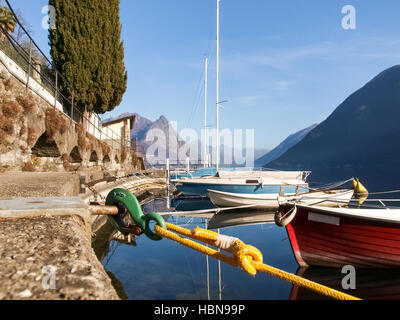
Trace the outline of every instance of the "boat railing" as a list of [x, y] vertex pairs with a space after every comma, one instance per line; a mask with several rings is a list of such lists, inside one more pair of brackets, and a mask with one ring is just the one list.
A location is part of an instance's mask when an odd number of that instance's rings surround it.
[[[332, 198], [311, 197], [310, 197], [307, 197], [307, 203], [304, 203], [305, 205], [310, 206], [316, 206], [321, 205], [328, 202], [329, 203], [335, 203], [339, 206], [337, 207], [347, 206], [349, 205], [349, 201], [348, 200], [344, 200]], [[299, 199], [295, 200], [295, 199], [292, 201], [298, 202], [299, 204], [303, 204], [302, 203], [301, 201], [303, 200], [300, 196]], [[310, 200], [315, 200], [315, 202], [309, 203]]]
[[193, 179], [193, 176], [191, 171], [187, 170], [185, 171], [189, 174], [192, 179]]
[[261, 167], [257, 168], [254, 168], [254, 170], [267, 171], [279, 171], [281, 170], [274, 169], [272, 168]]
[[[281, 171], [281, 170], [270, 168], [262, 167], [258, 167], [260, 168], [253, 168], [249, 170], [260, 171], [267, 171], [276, 172]], [[299, 176], [299, 178], [305, 181], [311, 175], [312, 171], [298, 171], [301, 172], [301, 176]]]
[[[361, 205], [359, 199], [351, 199], [350, 203], [359, 203], [358, 207], [361, 208], [382, 209], [382, 208], [389, 209], [399, 209], [400, 207], [400, 199], [369, 199], [361, 200], [363, 202]], [[386, 203], [394, 203], [399, 204], [396, 206], [390, 206]]]
[[[322, 204], [327, 202], [332, 203], [337, 203], [340, 208], [341, 205], [346, 206], [350, 205], [350, 208], [357, 209], [400, 209], [400, 199], [355, 199], [346, 200], [342, 199], [328, 198], [330, 197], [324, 198], [307, 196], [307, 200], [316, 200], [316, 202], [311, 204], [306, 204], [313, 206]], [[387, 203], [394, 203], [399, 204], [396, 206], [391, 206]], [[299, 201], [303, 200], [299, 197]]]
[[302, 175], [301, 180], [306, 181], [307, 181], [308, 177], [310, 176], [312, 172], [310, 171], [303, 171]]

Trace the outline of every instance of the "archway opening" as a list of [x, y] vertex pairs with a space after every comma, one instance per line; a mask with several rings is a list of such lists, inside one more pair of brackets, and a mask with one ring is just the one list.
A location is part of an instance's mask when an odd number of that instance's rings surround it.
[[98, 162], [98, 157], [96, 152], [94, 151], [93, 151], [90, 157], [90, 160], [88, 161], [93, 162]]
[[103, 159], [103, 163], [106, 165], [110, 163], [111, 161], [109, 156], [107, 155], [105, 155]]
[[38, 157], [56, 158], [61, 157], [61, 154], [56, 143], [53, 139], [49, 137], [47, 133], [44, 133], [38, 140], [35, 145], [32, 149], [32, 154]]
[[78, 147], [77, 146], [71, 151], [70, 156], [72, 160], [72, 163], [80, 163], [82, 162], [82, 158], [79, 151]]

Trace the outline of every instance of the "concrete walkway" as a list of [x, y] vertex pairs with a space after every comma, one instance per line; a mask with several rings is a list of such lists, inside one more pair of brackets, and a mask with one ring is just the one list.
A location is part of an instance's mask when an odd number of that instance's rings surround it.
[[11, 172], [0, 174], [0, 199], [18, 198], [37, 197], [48, 197], [57, 196], [61, 197], [70, 196], [77, 196], [79, 192], [79, 175], [72, 173], [30, 173]]
[[[80, 185], [78, 175], [61, 173], [11, 173], [0, 175], [0, 271], [0, 299], [59, 300], [115, 300], [119, 298], [111, 283], [110, 279], [93, 251], [91, 241], [93, 219], [87, 211], [87, 205], [78, 196]], [[124, 179], [121, 183], [115, 182], [103, 188], [113, 188], [121, 186], [141, 186], [137, 192], [143, 192], [143, 188], [165, 188], [159, 180], [154, 184], [149, 181], [143, 181], [139, 184], [133, 183], [128, 179]], [[31, 199], [14, 199], [23, 197]], [[42, 197], [53, 197], [51, 200]]]

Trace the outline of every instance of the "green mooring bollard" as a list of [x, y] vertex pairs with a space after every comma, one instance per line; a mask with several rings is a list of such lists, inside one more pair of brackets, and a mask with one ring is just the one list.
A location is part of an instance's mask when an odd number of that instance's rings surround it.
[[120, 231], [123, 231], [120, 229], [126, 225], [123, 220], [126, 214], [125, 208], [126, 209], [137, 226], [141, 228], [149, 239], [156, 241], [162, 240], [162, 238], [153, 232], [150, 227], [150, 222], [153, 221], [157, 223], [161, 227], [165, 229], [166, 225], [164, 220], [158, 213], [154, 213], [146, 215], [143, 214], [142, 209], [139, 202], [135, 196], [130, 192], [128, 190], [119, 188], [111, 191], [108, 195], [106, 199], [106, 206], [118, 206], [120, 213], [116, 216], [110, 216], [108, 217], [114, 227]]

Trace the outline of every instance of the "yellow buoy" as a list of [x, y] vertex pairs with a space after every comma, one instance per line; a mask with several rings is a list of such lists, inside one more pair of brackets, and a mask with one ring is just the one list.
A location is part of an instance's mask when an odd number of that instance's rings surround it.
[[355, 179], [353, 179], [352, 184], [353, 190], [356, 191], [358, 185], [358, 181]]
[[353, 185], [354, 191], [358, 194], [368, 194], [368, 191], [362, 184], [359, 180], [360, 179], [354, 179], [353, 181]]
[[353, 179], [353, 183], [352, 181], [354, 192], [355, 192], [355, 196], [359, 199], [359, 203], [360, 205], [364, 203], [364, 201], [368, 198], [369, 194], [368, 191], [362, 184], [359, 180], [358, 177], [357, 179]]

